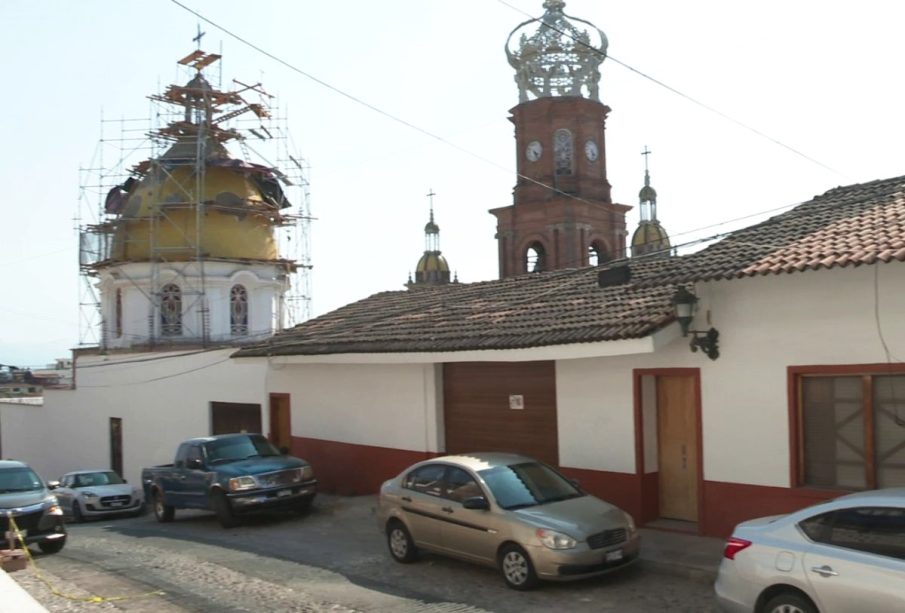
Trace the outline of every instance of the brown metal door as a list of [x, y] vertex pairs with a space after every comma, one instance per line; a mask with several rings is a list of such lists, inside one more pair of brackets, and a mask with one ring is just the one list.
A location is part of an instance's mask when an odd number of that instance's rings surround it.
[[659, 501], [661, 517], [690, 521], [698, 521], [698, 451], [697, 428], [694, 392], [694, 378], [690, 376], [662, 376], [657, 378], [657, 401], [659, 456]]
[[257, 404], [243, 403], [211, 402], [211, 413], [212, 435], [243, 432], [252, 433], [262, 433], [261, 406]]
[[288, 394], [270, 394], [270, 440], [279, 448], [291, 449], [291, 428], [290, 405], [290, 399]]
[[558, 438], [554, 363], [549, 361], [509, 363], [448, 363], [444, 365], [444, 415], [447, 453], [501, 451], [525, 454], [555, 466], [558, 465]]

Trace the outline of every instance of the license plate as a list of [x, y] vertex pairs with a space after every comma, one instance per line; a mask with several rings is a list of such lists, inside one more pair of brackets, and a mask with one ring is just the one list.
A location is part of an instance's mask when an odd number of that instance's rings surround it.
[[125, 503], [121, 501], [114, 501], [110, 503], [110, 506], [116, 507], [123, 506]]
[[293, 493], [290, 489], [285, 489], [283, 490], [279, 490], [276, 494], [277, 497], [282, 497], [289, 496]]
[[623, 558], [623, 554], [622, 550], [614, 550], [616, 551], [607, 552], [605, 558], [605, 562], [613, 562], [621, 560]]

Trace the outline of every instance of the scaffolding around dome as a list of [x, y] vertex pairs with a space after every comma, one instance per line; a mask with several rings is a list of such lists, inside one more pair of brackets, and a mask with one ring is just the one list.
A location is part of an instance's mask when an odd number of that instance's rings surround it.
[[[247, 84], [234, 79], [226, 90], [211, 76], [221, 57], [197, 49], [177, 62], [186, 76], [183, 85], [171, 84], [161, 93], [151, 95], [151, 118], [101, 120], [101, 135], [92, 167], [80, 169], [79, 213], [81, 290], [80, 345], [106, 349], [167, 346], [177, 344], [208, 345], [242, 343], [303, 321], [310, 316], [310, 209], [306, 162], [293, 148], [286, 118], [260, 83]], [[178, 287], [178, 301], [174, 307], [173, 287]]]

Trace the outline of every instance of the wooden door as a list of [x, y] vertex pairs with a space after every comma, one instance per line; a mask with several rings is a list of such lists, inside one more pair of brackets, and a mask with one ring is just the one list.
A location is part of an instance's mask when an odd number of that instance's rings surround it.
[[657, 378], [657, 401], [659, 468], [659, 504], [661, 517], [689, 521], [698, 521], [698, 444], [694, 378], [690, 376], [662, 376]]
[[110, 450], [110, 468], [121, 477], [123, 476], [123, 460], [122, 437], [122, 418], [112, 417], [109, 420]]
[[281, 449], [291, 450], [291, 426], [290, 399], [288, 394], [270, 394], [270, 439], [273, 444]]

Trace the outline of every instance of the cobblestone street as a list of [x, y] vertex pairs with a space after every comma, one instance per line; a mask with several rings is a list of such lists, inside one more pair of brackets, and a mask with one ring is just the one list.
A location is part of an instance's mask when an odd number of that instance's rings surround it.
[[654, 572], [640, 565], [599, 579], [561, 584], [546, 584], [526, 594], [507, 589], [496, 571], [429, 555], [413, 565], [398, 565], [386, 554], [384, 541], [374, 522], [369, 498], [335, 498], [321, 497], [308, 517], [289, 516], [255, 517], [236, 529], [222, 530], [211, 514], [180, 512], [173, 524], [158, 524], [152, 516], [72, 525], [68, 544], [59, 555], [35, 555], [36, 566], [10, 575], [50, 611], [116, 611], [155, 612], [208, 611], [237, 612], [253, 611], [344, 612], [357, 611], [475, 613], [481, 611], [534, 612], [564, 609], [571, 611], [713, 611], [712, 586], [707, 582]]

